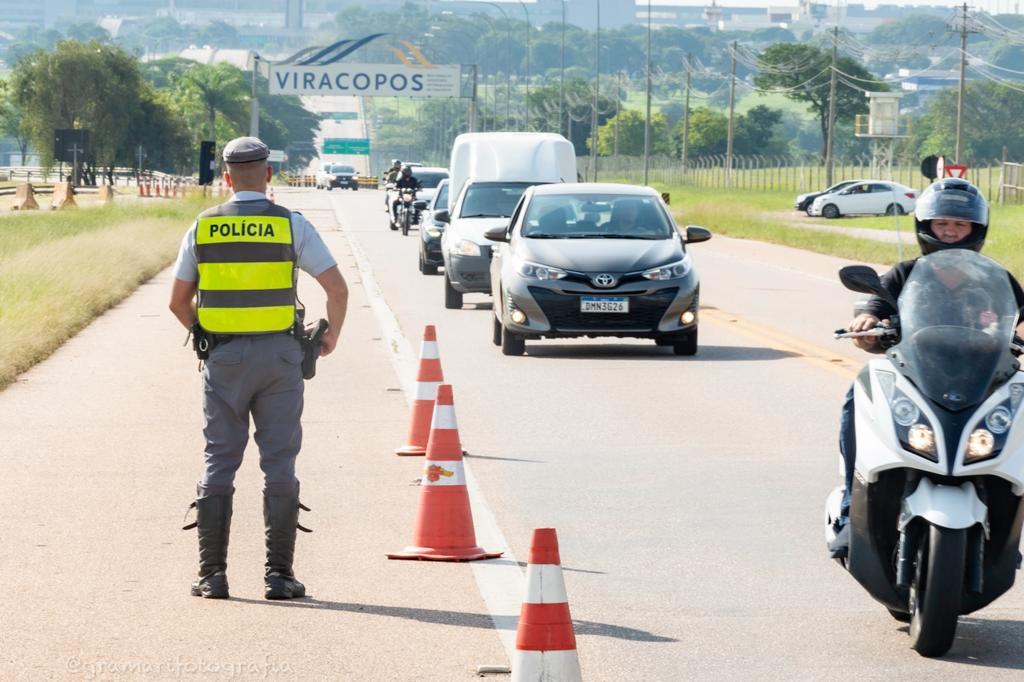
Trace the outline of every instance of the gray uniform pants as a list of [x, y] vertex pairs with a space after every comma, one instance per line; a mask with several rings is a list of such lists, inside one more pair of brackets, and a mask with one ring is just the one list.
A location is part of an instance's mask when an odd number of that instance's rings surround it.
[[302, 437], [301, 420], [304, 386], [301, 369], [303, 354], [298, 340], [287, 334], [269, 334], [237, 337], [214, 347], [205, 365], [204, 376], [205, 455], [203, 476], [198, 485], [198, 497], [232, 493], [235, 473], [241, 464], [248, 440], [250, 412], [256, 427], [255, 439], [260, 451], [260, 465], [265, 478], [264, 493], [273, 496], [298, 496], [299, 483], [295, 476], [295, 459], [300, 450]]

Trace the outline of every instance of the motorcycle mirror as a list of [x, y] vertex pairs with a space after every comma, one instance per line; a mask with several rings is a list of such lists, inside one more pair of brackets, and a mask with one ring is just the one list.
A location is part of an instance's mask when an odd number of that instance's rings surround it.
[[448, 224], [450, 221], [449, 211], [445, 209], [434, 211], [433, 217], [436, 222]]
[[484, 237], [490, 241], [501, 242], [509, 242], [509, 238], [507, 232], [507, 226], [498, 226], [500, 227], [495, 227], [488, 230], [484, 233]]
[[704, 227], [693, 225], [688, 225], [686, 228], [686, 235], [685, 239], [687, 244], [703, 242], [708, 240], [712, 237], [712, 233]]
[[884, 288], [877, 273], [873, 268], [863, 265], [852, 265], [841, 268], [839, 272], [840, 281], [846, 288], [859, 293], [873, 294], [881, 298], [895, 310], [898, 306], [896, 301], [888, 290]]

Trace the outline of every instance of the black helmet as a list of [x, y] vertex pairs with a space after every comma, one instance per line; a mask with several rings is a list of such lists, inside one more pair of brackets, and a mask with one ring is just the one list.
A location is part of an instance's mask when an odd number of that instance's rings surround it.
[[404, 177], [408, 177], [412, 175], [412, 168], [409, 166], [404, 166], [401, 171], [401, 175]]
[[[988, 203], [975, 186], [965, 180], [957, 178], [945, 178], [934, 183], [924, 190], [917, 200], [914, 213], [917, 239], [924, 256], [938, 250], [953, 248], [961, 248], [981, 251], [986, 238], [989, 219]], [[931, 228], [931, 220], [943, 218], [969, 221], [973, 224], [971, 233], [959, 242], [946, 243], [937, 238]]]
[[401, 160], [396, 158], [397, 159], [392, 159], [392, 167], [399, 166], [401, 165]]

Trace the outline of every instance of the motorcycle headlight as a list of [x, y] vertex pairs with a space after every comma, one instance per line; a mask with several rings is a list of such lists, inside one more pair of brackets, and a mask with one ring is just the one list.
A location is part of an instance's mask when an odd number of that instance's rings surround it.
[[1012, 421], [1012, 416], [1009, 410], [1003, 406], [998, 406], [987, 415], [985, 419], [985, 423], [989, 431], [997, 435], [1005, 434], [1010, 428]]
[[672, 279], [683, 277], [688, 274], [692, 267], [692, 263], [687, 253], [682, 260], [663, 266], [645, 271], [642, 276], [648, 279], [657, 281]]
[[986, 429], [975, 429], [968, 438], [967, 451], [964, 461], [968, 463], [988, 458], [995, 452], [995, 437], [991, 432]]
[[469, 240], [459, 239], [452, 244], [451, 253], [468, 256], [481, 256], [480, 246], [477, 244]]
[[567, 276], [566, 272], [560, 269], [534, 263], [527, 261], [523, 261], [517, 267], [517, 273], [523, 277], [545, 281], [562, 279]]
[[910, 427], [908, 434], [908, 443], [911, 448], [923, 454], [930, 455], [935, 455], [935, 440], [934, 433], [928, 425], [917, 423]]
[[899, 425], [908, 427], [916, 422], [920, 414], [920, 410], [909, 398], [903, 397], [899, 397], [894, 400], [891, 405], [892, 413], [894, 421]]

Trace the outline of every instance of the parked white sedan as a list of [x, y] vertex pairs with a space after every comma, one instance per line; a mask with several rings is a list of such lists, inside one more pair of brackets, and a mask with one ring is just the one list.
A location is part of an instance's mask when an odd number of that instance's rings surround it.
[[885, 181], [863, 181], [844, 188], [837, 192], [820, 196], [815, 199], [808, 210], [810, 216], [823, 216], [827, 218], [837, 218], [843, 215], [889, 215], [910, 213], [914, 210], [918, 191], [898, 183]]

